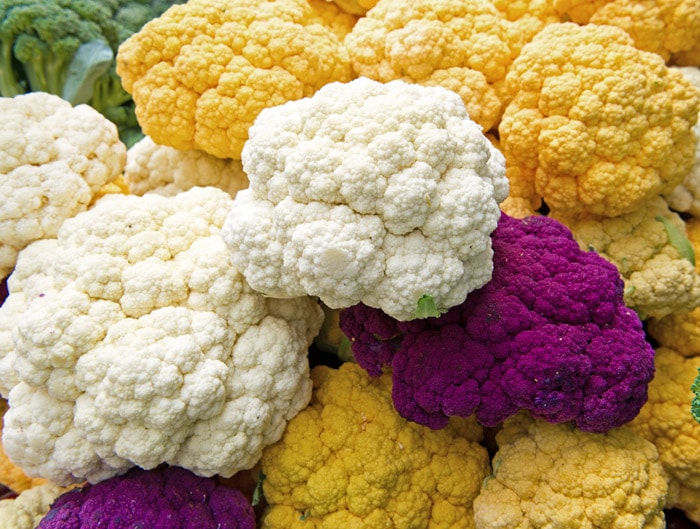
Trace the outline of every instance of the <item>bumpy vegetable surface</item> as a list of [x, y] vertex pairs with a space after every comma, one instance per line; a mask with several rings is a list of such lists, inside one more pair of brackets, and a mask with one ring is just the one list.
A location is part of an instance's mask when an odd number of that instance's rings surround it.
[[534, 216], [519, 221], [504, 214], [493, 235], [494, 269], [492, 280], [440, 317], [400, 323], [378, 310], [359, 305], [341, 311], [340, 325], [351, 341], [355, 360], [373, 375], [378, 375], [384, 365], [391, 368], [394, 382], [393, 397], [398, 411], [405, 417], [434, 428], [444, 427], [450, 416], [470, 416], [473, 412], [482, 424], [494, 427], [522, 408], [550, 422], [572, 421], [582, 431], [603, 432], [631, 421], [647, 399], [647, 385], [654, 373], [653, 350], [647, 342], [638, 316], [623, 304], [623, 283], [615, 267], [594, 252], [582, 252], [567, 228], [553, 219]]
[[215, 479], [200, 477], [184, 469], [176, 467], [161, 467], [148, 471], [133, 469], [124, 475], [111, 478], [96, 484], [74, 489], [59, 496], [38, 525], [36, 529], [100, 529], [106, 527], [114, 529], [152, 528], [158, 529], [255, 529], [256, 525], [253, 509], [244, 494], [236, 489], [218, 484]]
[[[239, 158], [251, 124], [262, 109], [311, 95], [322, 86], [332, 81], [348, 81], [351, 77], [349, 57], [341, 41], [356, 19], [343, 14], [323, 0], [191, 0], [185, 4], [174, 7], [144, 27], [120, 46], [117, 58], [117, 71], [126, 90], [131, 94], [136, 105], [136, 115], [143, 131], [157, 143], [181, 149], [199, 149], [219, 157]], [[328, 9], [335, 9], [335, 16], [329, 17]]]
[[35, 240], [54, 237], [63, 221], [86, 209], [94, 197], [104, 185], [116, 179], [122, 172], [126, 159], [126, 146], [120, 141], [116, 126], [88, 105], [74, 106], [57, 96], [43, 92], [33, 92], [9, 98], [0, 98], [0, 112], [3, 122], [0, 138], [0, 271], [0, 277], [4, 277], [11, 272], [20, 250]]
[[700, 523], [700, 451], [700, 425], [691, 414], [691, 405], [694, 395], [691, 388], [700, 368], [700, 357], [685, 357], [674, 350], [666, 347], [661, 347], [656, 350], [656, 375], [649, 385], [649, 398], [637, 417], [627, 427], [654, 444], [657, 448], [669, 485], [669, 491], [666, 507], [680, 509], [693, 521]]
[[248, 186], [248, 179], [239, 160], [218, 158], [203, 151], [191, 149], [183, 150], [155, 144], [150, 137], [146, 136], [128, 150], [124, 174], [124, 180], [131, 194], [142, 195], [148, 192], [153, 192], [164, 195], [173, 195], [196, 186], [213, 186], [225, 191], [234, 197], [238, 191]]
[[472, 419], [454, 419], [444, 430], [434, 431], [403, 419], [396, 413], [391, 400], [391, 378], [387, 375], [372, 379], [356, 364], [344, 364], [337, 370], [322, 366], [313, 369], [314, 390], [311, 404], [290, 422], [281, 440], [264, 451], [261, 463], [265, 477], [263, 488], [268, 505], [261, 522], [261, 529], [350, 528], [379, 529], [390, 527], [397, 529], [474, 529], [472, 503], [489, 468], [487, 450], [479, 444], [484, 430]]
[[551, 207], [571, 215], [589, 213], [605, 216], [615, 216], [632, 211], [659, 194], [670, 192], [681, 182], [693, 165], [695, 158], [695, 138], [691, 129], [696, 122], [700, 99], [698, 91], [680, 72], [669, 69], [659, 55], [637, 49], [630, 36], [617, 27], [591, 24], [582, 26], [571, 23], [547, 24], [532, 41], [525, 45], [509, 70], [506, 79], [506, 90], [510, 100], [498, 129], [514, 189], [528, 199], [542, 198]]
[[665, 527], [663, 510], [667, 492], [667, 486], [657, 450], [652, 443], [624, 428], [612, 430], [602, 435], [583, 432], [569, 424], [552, 425], [522, 413], [507, 420], [496, 435], [498, 450], [493, 459], [493, 473], [484, 480], [480, 493], [474, 503], [476, 529], [494, 529], [506, 527], [514, 529], [542, 529], [552, 527], [582, 528], [661, 529]]
[[307, 351], [322, 322], [323, 312], [313, 298], [273, 299], [257, 294], [229, 264], [227, 249], [219, 233], [233, 199], [223, 191], [210, 187], [194, 188], [170, 198], [157, 195], [112, 195], [64, 223], [56, 238], [37, 241], [23, 250], [8, 282], [10, 295], [0, 309], [0, 388], [10, 407], [4, 418], [3, 444], [7, 453], [24, 471], [64, 484], [86, 480], [93, 482], [121, 473], [135, 465], [150, 469], [166, 461], [201, 474], [229, 476], [256, 463], [264, 446], [278, 440], [288, 420], [308, 403], [311, 390]]
[[503, 158], [468, 115], [460, 97], [440, 87], [425, 87], [398, 81], [383, 84], [363, 77], [347, 83], [331, 83], [309, 98], [264, 110], [255, 122], [243, 152], [243, 167], [250, 180], [249, 188], [238, 193], [222, 231], [233, 262], [253, 288], [268, 295], [282, 297], [305, 295], [317, 296], [331, 308], [347, 307], [360, 302], [379, 308], [401, 320], [414, 318], [419, 298], [430, 295], [440, 310], [461, 303], [469, 292], [483, 285], [490, 278], [492, 253], [489, 235], [498, 222], [498, 204], [508, 194]]
[[0, 500], [0, 519], [3, 529], [35, 529], [45, 515], [49, 510], [51, 505], [56, 498], [67, 490], [52, 483], [45, 483], [21, 492], [16, 498]]

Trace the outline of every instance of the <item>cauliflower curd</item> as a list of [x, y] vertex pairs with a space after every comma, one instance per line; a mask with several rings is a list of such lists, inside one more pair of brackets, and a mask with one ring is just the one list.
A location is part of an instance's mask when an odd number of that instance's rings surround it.
[[257, 462], [264, 446], [279, 439], [288, 420], [308, 404], [311, 388], [307, 351], [322, 322], [322, 310], [312, 298], [274, 299], [257, 294], [228, 263], [228, 253], [219, 232], [231, 204], [231, 196], [217, 188], [194, 188], [170, 198], [157, 195], [106, 197], [88, 211], [66, 221], [55, 238], [38, 241], [24, 249], [8, 282], [10, 295], [0, 309], [0, 390], [10, 403], [4, 419], [3, 446], [10, 458], [27, 472], [64, 485], [85, 480], [96, 482], [134, 467], [153, 468], [164, 462], [187, 468], [200, 475], [230, 475]]
[[284, 297], [314, 295], [331, 308], [347, 307], [362, 301], [402, 320], [414, 318], [418, 301], [424, 295], [432, 296], [439, 310], [461, 303], [468, 293], [489, 281], [492, 269], [491, 234], [500, 216], [498, 205], [508, 194], [503, 158], [468, 115], [458, 95], [440, 87], [425, 87], [398, 81], [383, 84], [363, 77], [347, 83], [331, 83], [312, 96], [263, 111], [253, 125], [242, 155], [243, 168], [250, 180], [249, 188], [238, 192], [222, 231], [234, 264], [254, 289], [271, 296]]

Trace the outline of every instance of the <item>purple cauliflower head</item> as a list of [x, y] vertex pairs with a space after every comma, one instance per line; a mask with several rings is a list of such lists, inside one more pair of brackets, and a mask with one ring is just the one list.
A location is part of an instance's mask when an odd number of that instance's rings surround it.
[[496, 426], [523, 408], [535, 416], [553, 423], [573, 421], [581, 431], [603, 432], [631, 421], [646, 401], [648, 383], [654, 376], [653, 349], [646, 339], [638, 314], [624, 305], [623, 294], [624, 285], [617, 268], [596, 253], [581, 250], [566, 227], [552, 218], [536, 216], [518, 220], [503, 214], [492, 236], [494, 255], [492, 281], [469, 295], [463, 303], [436, 317], [400, 322], [376, 309], [359, 304], [340, 312], [340, 327], [351, 341], [354, 360], [374, 377], [386, 366], [392, 369], [394, 405], [401, 416], [435, 429], [445, 427], [450, 416], [468, 416], [474, 413], [483, 426]]
[[254, 511], [246, 496], [239, 490], [219, 484], [214, 478], [200, 477], [185, 469], [177, 467], [160, 467], [146, 471], [135, 467], [124, 475], [111, 478], [96, 484], [74, 489], [59, 496], [36, 529], [96, 529], [100, 528], [119, 529], [255, 529], [256, 523]]

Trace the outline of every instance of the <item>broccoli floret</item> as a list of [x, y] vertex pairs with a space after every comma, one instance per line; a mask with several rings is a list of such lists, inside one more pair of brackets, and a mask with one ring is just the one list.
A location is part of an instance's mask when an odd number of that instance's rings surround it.
[[87, 103], [115, 122], [125, 137], [127, 146], [141, 136], [130, 95], [123, 89], [115, 71], [115, 58], [119, 45], [147, 22], [163, 13], [168, 7], [186, 0], [0, 0], [0, 96], [9, 97], [28, 92], [41, 91], [59, 95], [73, 104]]

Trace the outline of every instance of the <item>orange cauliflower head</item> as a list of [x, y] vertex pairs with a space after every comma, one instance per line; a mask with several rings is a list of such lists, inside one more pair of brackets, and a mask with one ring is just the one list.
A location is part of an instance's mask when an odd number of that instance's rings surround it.
[[351, 77], [349, 58], [341, 40], [354, 24], [354, 17], [321, 0], [191, 0], [185, 4], [173, 6], [164, 14], [148, 23], [120, 46], [117, 57], [117, 72], [126, 91], [131, 94], [136, 106], [136, 116], [144, 132], [159, 144], [181, 149], [199, 149], [218, 157], [239, 159], [250, 126], [261, 109], [311, 95], [320, 87], [332, 81], [348, 81]]
[[580, 26], [573, 23], [554, 23], [546, 26], [530, 43], [526, 44], [508, 72], [506, 88], [510, 100], [499, 127], [501, 144], [509, 167], [509, 177], [520, 181], [512, 185], [528, 198], [534, 195], [542, 197], [549, 206], [572, 215], [587, 213], [610, 217], [630, 212], [660, 193], [668, 192], [678, 185], [693, 166], [695, 155], [695, 138], [692, 131], [700, 106], [698, 92], [680, 72], [670, 70], [659, 55], [639, 50], [624, 31], [616, 27], [591, 24]]

